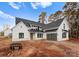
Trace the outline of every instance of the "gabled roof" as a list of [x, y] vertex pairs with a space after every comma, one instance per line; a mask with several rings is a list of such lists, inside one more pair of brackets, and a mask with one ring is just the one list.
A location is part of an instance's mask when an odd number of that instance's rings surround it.
[[37, 25], [35, 26], [39, 26], [46, 25], [38, 22], [32, 21], [25, 19], [16, 17], [16, 24], [17, 24], [22, 21], [26, 26], [30, 26], [30, 24]]
[[63, 20], [64, 19], [61, 19], [54, 21], [50, 23], [46, 24], [44, 29], [50, 29], [50, 28], [54, 29], [58, 28], [61, 24]]
[[50, 28], [54, 29], [58, 29], [58, 28], [62, 22], [63, 20], [64, 19], [60, 19], [47, 24], [43, 24], [38, 22], [32, 21], [25, 19], [16, 17], [16, 24], [17, 24], [22, 21], [26, 26], [30, 26], [30, 24], [31, 24], [42, 27], [44, 29], [50, 29]]

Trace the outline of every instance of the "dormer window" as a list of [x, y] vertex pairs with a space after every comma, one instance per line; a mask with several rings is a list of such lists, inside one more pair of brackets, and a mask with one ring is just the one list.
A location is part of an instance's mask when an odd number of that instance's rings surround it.
[[30, 24], [27, 25], [30, 27]]
[[33, 27], [37, 27], [36, 26], [32, 24], [31, 26]]

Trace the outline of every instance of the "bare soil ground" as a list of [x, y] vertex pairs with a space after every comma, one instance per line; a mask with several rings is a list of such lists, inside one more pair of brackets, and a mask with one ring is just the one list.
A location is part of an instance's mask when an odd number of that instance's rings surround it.
[[76, 39], [72, 39], [67, 41], [61, 41], [57, 42], [59, 41], [55, 41], [41, 40], [31, 40], [23, 41], [19, 42], [22, 44], [22, 49], [20, 50], [16, 50], [14, 51], [10, 50], [10, 47], [9, 49], [11, 42], [12, 44], [11, 39], [5, 38], [0, 38], [0, 56], [3, 57], [3, 56], [6, 57], [4, 56], [9, 57], [13, 57], [11, 56], [17, 57], [21, 57], [19, 56], [24, 57], [46, 57], [44, 56], [49, 57], [67, 57], [65, 56], [70, 57], [79, 57], [79, 39], [74, 40]]

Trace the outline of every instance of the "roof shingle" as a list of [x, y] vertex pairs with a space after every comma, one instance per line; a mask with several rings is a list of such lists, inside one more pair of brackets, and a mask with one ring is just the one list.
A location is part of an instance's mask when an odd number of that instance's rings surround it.
[[29, 20], [16, 17], [16, 24], [17, 24], [22, 21], [26, 26], [30, 26], [30, 24], [34, 24], [33, 25], [42, 27], [44, 29], [57, 28], [58, 28], [63, 20], [64, 19], [60, 19], [47, 24], [43, 24], [38, 22], [32, 21]]

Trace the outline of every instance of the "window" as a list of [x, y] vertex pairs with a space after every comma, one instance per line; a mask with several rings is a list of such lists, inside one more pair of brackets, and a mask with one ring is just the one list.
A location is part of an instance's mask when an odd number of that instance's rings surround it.
[[65, 29], [65, 24], [63, 24], [63, 29]]
[[19, 33], [19, 38], [24, 38], [24, 33]]
[[22, 26], [21, 27], [22, 29]]
[[62, 38], [66, 38], [66, 32], [63, 32], [62, 34]]
[[42, 33], [38, 33], [37, 36], [39, 38], [43, 38], [43, 34]]

